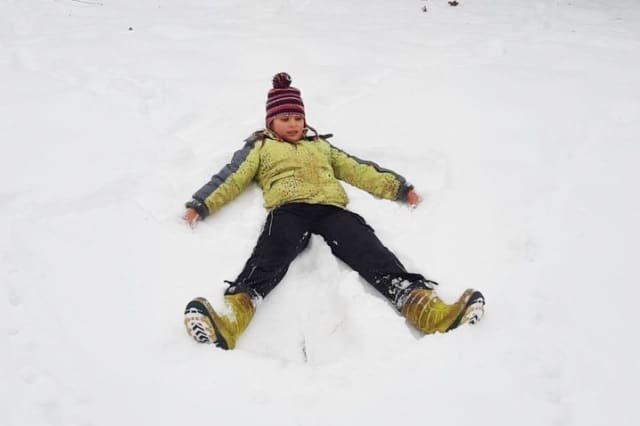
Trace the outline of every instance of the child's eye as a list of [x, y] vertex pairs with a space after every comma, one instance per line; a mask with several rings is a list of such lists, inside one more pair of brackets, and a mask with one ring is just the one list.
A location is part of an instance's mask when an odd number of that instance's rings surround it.
[[295, 115], [294, 119], [297, 123], [298, 122], [303, 120], [302, 116], [298, 116], [300, 115], [296, 116]]

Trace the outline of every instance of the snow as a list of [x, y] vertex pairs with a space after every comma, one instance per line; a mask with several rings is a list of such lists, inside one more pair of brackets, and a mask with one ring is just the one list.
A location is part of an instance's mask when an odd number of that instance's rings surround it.
[[[630, 0], [461, 1], [457, 8], [444, 1], [174, 0], [29, 1], [5, 0], [0, 5], [0, 317], [0, 424], [4, 426], [149, 424], [300, 425], [474, 424], [479, 425], [631, 425], [640, 423], [634, 393], [640, 378], [634, 324], [638, 297], [637, 258], [640, 248], [640, 202], [637, 194], [640, 121], [640, 4]], [[335, 133], [332, 144], [404, 174], [426, 200], [417, 210], [375, 198], [348, 186], [352, 210], [361, 213], [408, 268], [439, 282], [442, 298], [452, 300], [469, 286], [481, 289], [487, 297], [487, 313], [481, 324], [444, 335], [420, 337], [375, 291], [337, 259], [317, 236], [279, 285], [262, 303], [236, 351], [226, 352], [192, 342], [183, 329], [182, 311], [191, 297], [206, 296], [218, 307], [227, 281], [235, 278], [252, 248], [266, 215], [259, 190], [255, 186], [192, 231], [180, 220], [184, 203], [264, 121], [264, 103], [272, 74], [287, 70], [304, 96], [309, 122], [321, 132]]]

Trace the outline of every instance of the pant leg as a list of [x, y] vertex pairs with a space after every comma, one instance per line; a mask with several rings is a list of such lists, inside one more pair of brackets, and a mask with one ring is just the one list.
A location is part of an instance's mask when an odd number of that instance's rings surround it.
[[227, 290], [225, 294], [233, 294], [241, 292], [247, 292], [253, 297], [265, 297], [282, 279], [287, 271], [290, 264], [295, 258], [308, 244], [310, 236], [309, 228], [309, 220], [299, 213], [295, 207], [285, 205], [270, 212], [257, 243], [251, 255], [240, 274]]
[[356, 271], [399, 309], [404, 296], [410, 290], [417, 287], [431, 287], [431, 282], [425, 279], [422, 275], [408, 272], [397, 258], [377, 237], [372, 229], [361, 216], [347, 210], [336, 208], [333, 212], [315, 223], [312, 231], [321, 235], [329, 245], [334, 255], [343, 261]]

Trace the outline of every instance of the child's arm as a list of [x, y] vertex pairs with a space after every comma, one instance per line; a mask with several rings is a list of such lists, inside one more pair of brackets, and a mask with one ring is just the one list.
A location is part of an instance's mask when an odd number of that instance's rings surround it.
[[250, 183], [254, 178], [257, 172], [259, 164], [259, 151], [260, 147], [255, 137], [251, 137], [246, 140], [243, 148], [235, 152], [231, 161], [216, 174], [201, 188], [194, 194], [192, 200], [186, 203], [187, 210], [183, 217], [192, 227], [198, 219], [203, 219], [216, 211], [239, 195]]
[[360, 159], [345, 152], [331, 145], [331, 155], [332, 165], [336, 177], [350, 184], [366, 191], [377, 197], [392, 200], [406, 202], [415, 207], [419, 203], [421, 199], [413, 189], [413, 185], [407, 182], [406, 178], [391, 170], [382, 168], [376, 163]]

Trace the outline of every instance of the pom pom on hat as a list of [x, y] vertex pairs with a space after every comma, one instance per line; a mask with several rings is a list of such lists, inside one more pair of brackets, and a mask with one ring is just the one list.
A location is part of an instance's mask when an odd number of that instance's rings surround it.
[[269, 128], [274, 119], [281, 114], [297, 114], [305, 117], [304, 104], [302, 100], [300, 90], [290, 86], [292, 80], [290, 75], [285, 72], [277, 73], [273, 78], [273, 88], [268, 93], [266, 107], [266, 127]]
[[276, 74], [273, 78], [273, 88], [278, 89], [282, 89], [290, 87], [292, 81], [291, 77], [288, 73], [284, 72], [283, 72]]

